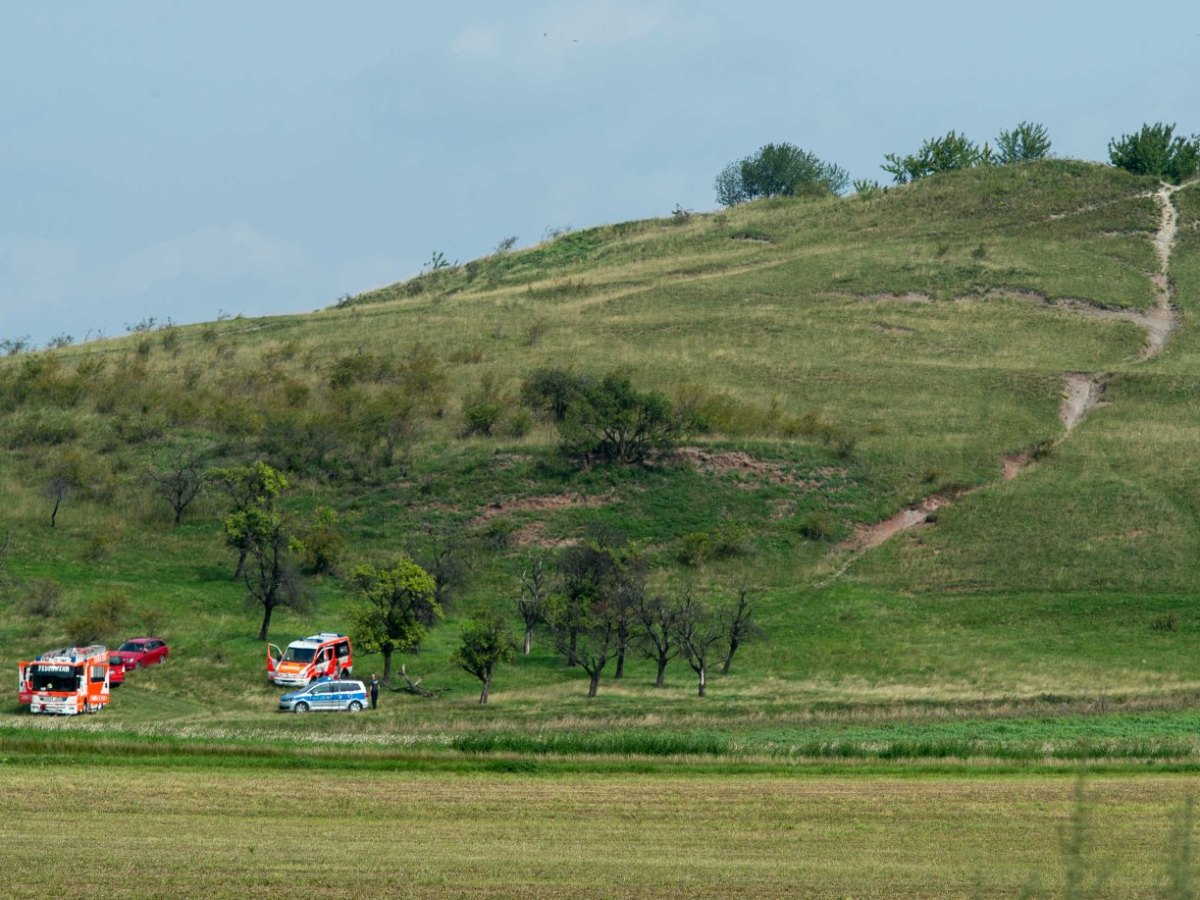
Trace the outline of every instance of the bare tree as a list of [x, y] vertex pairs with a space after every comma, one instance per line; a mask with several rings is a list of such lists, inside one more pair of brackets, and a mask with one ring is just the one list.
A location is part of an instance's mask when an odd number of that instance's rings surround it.
[[607, 597], [600, 596], [591, 598], [581, 607], [573, 612], [568, 628], [558, 623], [554, 630], [556, 647], [568, 660], [569, 664], [578, 665], [589, 675], [588, 698], [596, 697], [601, 674], [617, 650], [617, 606]]
[[709, 606], [697, 598], [689, 589], [685, 593], [683, 602], [680, 607], [676, 635], [682, 654], [698, 677], [698, 696], [706, 696], [708, 666], [715, 648], [728, 638], [724, 622]]
[[560, 643], [565, 636], [567, 665], [577, 665], [575, 649], [580, 631], [589, 617], [589, 609], [608, 599], [617, 567], [611, 548], [601, 541], [589, 541], [564, 548], [558, 559], [558, 569], [562, 582], [562, 593], [553, 614], [556, 632], [562, 632], [561, 636], [556, 633], [556, 643]]
[[6, 586], [8, 578], [6, 568], [7, 559], [13, 547], [13, 536], [10, 530], [0, 530], [0, 589]]
[[752, 619], [762, 592], [742, 584], [736, 587], [734, 599], [724, 610], [724, 623], [729, 646], [723, 662], [721, 674], [728, 674], [734, 655], [740, 646], [750, 640], [761, 635], [762, 630]]
[[467, 545], [461, 529], [451, 522], [442, 520], [429, 523], [423, 528], [425, 543], [410, 555], [435, 579], [435, 599], [443, 610], [447, 610], [452, 599], [466, 584], [470, 571], [467, 558]]
[[180, 451], [165, 470], [151, 469], [146, 473], [155, 493], [170, 505], [174, 514], [174, 527], [180, 527], [182, 514], [187, 508], [206, 488], [210, 482], [210, 477], [203, 465], [204, 455], [198, 451]]
[[258, 640], [267, 641], [271, 617], [276, 608], [285, 607], [303, 611], [309, 606], [310, 596], [290, 555], [291, 540], [282, 516], [277, 512], [253, 507], [243, 519], [244, 530], [242, 536], [246, 550], [246, 564], [243, 571], [243, 578], [248, 590], [248, 599], [252, 606], [262, 607], [263, 617]]
[[647, 563], [636, 551], [630, 550], [617, 555], [615, 576], [610, 589], [616, 620], [616, 662], [615, 679], [623, 679], [626, 654], [639, 623], [638, 608], [646, 595]]
[[536, 625], [545, 620], [548, 602], [553, 589], [555, 579], [544, 554], [537, 554], [520, 575], [520, 593], [517, 600], [517, 609], [524, 625], [523, 655], [530, 655], [533, 632]]
[[61, 473], [57, 473], [50, 476], [46, 484], [45, 492], [48, 499], [52, 501], [53, 505], [49, 523], [52, 528], [56, 527], [56, 517], [62, 502], [70, 495], [76, 485], [75, 481], [71, 476]]
[[665, 684], [665, 670], [670, 661], [678, 655], [680, 649], [677, 637], [679, 626], [679, 606], [662, 594], [646, 595], [644, 592], [637, 607], [637, 615], [641, 628], [641, 638], [648, 657], [655, 660], [657, 667], [655, 688], [663, 688]]

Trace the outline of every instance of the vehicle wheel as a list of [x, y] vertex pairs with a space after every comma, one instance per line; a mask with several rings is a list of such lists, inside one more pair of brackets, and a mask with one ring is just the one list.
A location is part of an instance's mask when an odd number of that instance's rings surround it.
[[294, 710], [297, 714], [301, 714], [305, 713], [309, 711], [309, 707], [308, 703], [302, 701], [295, 705]]
[[356, 700], [349, 703], [349, 712], [360, 712], [363, 708], [363, 704]]
[[338, 677], [344, 679], [349, 677], [350, 673], [350, 669], [342, 669]]

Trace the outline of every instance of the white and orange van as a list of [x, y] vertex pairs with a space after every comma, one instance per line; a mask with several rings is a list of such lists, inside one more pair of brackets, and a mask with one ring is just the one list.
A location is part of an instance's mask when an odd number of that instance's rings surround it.
[[90, 646], [61, 648], [44, 653], [33, 660], [19, 662], [19, 702], [29, 704], [31, 713], [41, 713], [73, 715], [99, 711], [108, 704], [110, 697], [108, 650], [103, 644]]
[[350, 639], [345, 634], [323, 632], [312, 636], [292, 641], [283, 652], [277, 645], [267, 644], [267, 676], [269, 681], [282, 686], [304, 686], [321, 677], [344, 678], [352, 674], [352, 651]]

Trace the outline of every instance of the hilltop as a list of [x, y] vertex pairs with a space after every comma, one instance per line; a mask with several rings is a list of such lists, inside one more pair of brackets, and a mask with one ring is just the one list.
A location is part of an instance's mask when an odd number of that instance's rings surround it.
[[[467, 570], [443, 624], [408, 665], [451, 694], [369, 728], [438, 734], [505, 729], [522, 720], [548, 728], [643, 728], [668, 712], [684, 731], [728, 728], [741, 736], [760, 713], [791, 729], [821, 704], [973, 704], [1042, 703], [1051, 694], [1070, 706], [1099, 693], [1153, 708], [1200, 686], [1190, 639], [1200, 624], [1189, 600], [1198, 565], [1197, 437], [1195, 303], [1200, 294], [1200, 188], [1163, 192], [1155, 181], [1094, 164], [1059, 160], [948, 173], [867, 197], [764, 200], [712, 214], [688, 214], [568, 232], [540, 245], [430, 272], [311, 315], [220, 321], [8, 358], [0, 364], [0, 469], [8, 547], [0, 667], [65, 638], [65, 622], [106, 593], [128, 599], [128, 629], [162, 631], [178, 648], [171, 665], [122, 690], [104, 720], [172, 728], [263, 728], [273, 695], [261, 683], [262, 648], [221, 534], [222, 500], [212, 493], [187, 510], [178, 529], [143, 474], [197, 450], [214, 466], [268, 460], [292, 481], [283, 506], [303, 524], [318, 506], [334, 509], [347, 543], [339, 569], [453, 542]], [[695, 705], [690, 671], [676, 663], [666, 691], [654, 692], [642, 661], [588, 705], [581, 680], [539, 639], [533, 656], [500, 670], [492, 708], [467, 721], [473, 682], [448, 664], [460, 621], [485, 601], [511, 604], [522, 565], [600, 528], [639, 543], [653, 563], [655, 588], [728, 591], [734, 583], [760, 588], [762, 639], [746, 646], [703, 710]], [[688, 411], [694, 426], [679, 452], [636, 467], [580, 463], [559, 453], [556, 429], [520, 405], [521, 380], [545, 366], [596, 376], [616, 370]], [[345, 577], [315, 577], [316, 611], [276, 614], [272, 639], [351, 626]], [[47, 484], [67, 470], [73, 483], [51, 528]], [[57, 585], [62, 596], [40, 608], [34, 595]], [[931, 527], [871, 530], [892, 519]], [[469, 410], [487, 407], [487, 429], [477, 428]]]

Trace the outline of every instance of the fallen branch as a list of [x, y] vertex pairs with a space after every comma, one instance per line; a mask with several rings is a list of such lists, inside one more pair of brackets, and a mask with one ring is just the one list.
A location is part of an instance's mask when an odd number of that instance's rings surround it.
[[407, 674], [406, 667], [402, 664], [400, 672], [404, 680], [405, 684], [401, 686], [394, 687], [389, 684], [385, 685], [395, 692], [402, 692], [428, 698], [437, 698], [443, 691], [430, 689], [423, 686], [423, 676], [417, 678], [415, 681]]

